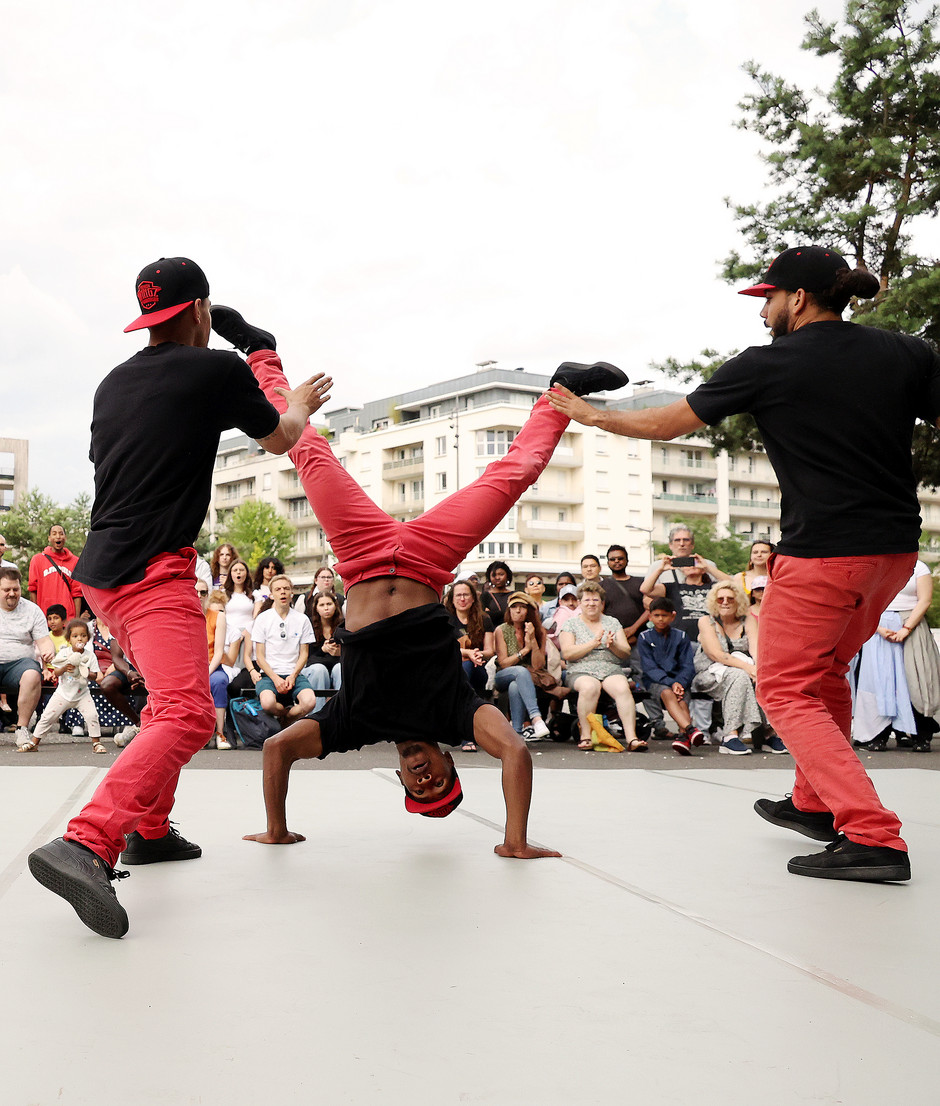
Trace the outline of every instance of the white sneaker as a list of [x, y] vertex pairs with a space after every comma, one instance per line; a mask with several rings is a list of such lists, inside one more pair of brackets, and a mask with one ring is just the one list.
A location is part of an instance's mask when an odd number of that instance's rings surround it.
[[223, 751], [232, 749], [233, 748], [232, 744], [227, 741], [223, 735], [219, 734], [216, 741], [216, 748]]
[[71, 730], [72, 736], [79, 737], [83, 737], [85, 733], [84, 727], [76, 724]]
[[533, 736], [537, 739], [544, 738], [550, 734], [550, 730], [543, 720], [541, 718], [536, 722], [532, 722]]
[[114, 737], [114, 743], [117, 747], [122, 748], [129, 744], [139, 732], [139, 727], [131, 725], [126, 727]]

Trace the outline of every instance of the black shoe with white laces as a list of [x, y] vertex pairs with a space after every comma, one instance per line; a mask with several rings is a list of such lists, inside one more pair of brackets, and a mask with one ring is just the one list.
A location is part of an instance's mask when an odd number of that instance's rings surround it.
[[906, 851], [887, 847], [869, 846], [851, 841], [840, 834], [836, 840], [830, 843], [823, 852], [792, 858], [788, 863], [789, 873], [818, 878], [873, 882], [903, 882], [911, 879], [910, 861]]
[[137, 865], [161, 862], [180, 861], [198, 858], [202, 855], [201, 847], [187, 840], [171, 825], [166, 835], [155, 839], [145, 839], [135, 831], [128, 835], [125, 849], [121, 856], [121, 862], [128, 865]]
[[550, 381], [550, 387], [559, 384], [567, 388], [577, 396], [585, 396], [594, 392], [614, 390], [624, 386], [629, 382], [627, 375], [621, 370], [612, 364], [601, 362], [590, 365], [566, 362], [557, 368]]
[[814, 840], [830, 842], [839, 837], [834, 827], [833, 814], [825, 812], [805, 812], [796, 808], [792, 801], [792, 797], [788, 795], [785, 799], [777, 801], [764, 798], [756, 800], [754, 810], [763, 818], [772, 824], [796, 831]]
[[83, 923], [101, 936], [118, 939], [125, 935], [129, 927], [126, 911], [118, 901], [111, 881], [126, 878], [131, 873], [116, 871], [88, 848], [75, 842], [59, 838], [34, 851], [28, 858], [29, 871], [39, 883], [64, 899], [73, 907]]
[[268, 332], [248, 324], [241, 314], [230, 307], [214, 304], [211, 308], [211, 324], [213, 330], [243, 353], [248, 354], [262, 350], [277, 350], [274, 336]]

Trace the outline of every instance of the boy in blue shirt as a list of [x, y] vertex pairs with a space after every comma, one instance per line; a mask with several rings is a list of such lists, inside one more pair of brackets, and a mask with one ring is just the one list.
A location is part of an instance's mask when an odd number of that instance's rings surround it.
[[692, 756], [692, 747], [702, 745], [705, 735], [693, 724], [687, 703], [688, 690], [694, 677], [693, 648], [686, 634], [672, 626], [676, 619], [676, 608], [669, 598], [657, 598], [650, 603], [649, 616], [654, 628], [641, 632], [637, 642], [637, 649], [642, 670], [641, 683], [653, 698], [661, 701], [664, 708], [679, 726], [679, 732], [672, 744], [674, 751], [683, 756]]

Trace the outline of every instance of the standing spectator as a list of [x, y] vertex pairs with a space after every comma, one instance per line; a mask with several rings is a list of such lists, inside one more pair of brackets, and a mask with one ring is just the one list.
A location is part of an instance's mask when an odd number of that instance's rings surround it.
[[580, 563], [582, 579], [584, 581], [599, 582], [601, 577], [601, 567], [599, 558], [593, 553], [583, 555]]
[[298, 440], [311, 413], [321, 407], [326, 380], [314, 378], [288, 393], [283, 417], [263, 395], [244, 361], [236, 353], [207, 349], [211, 325], [208, 281], [198, 266], [187, 258], [162, 258], [140, 272], [134, 284], [140, 313], [127, 330], [151, 329], [148, 345], [108, 374], [95, 393], [90, 452], [95, 466], [95, 495], [88, 538], [75, 573], [94, 612], [105, 621], [146, 680], [149, 696], [140, 733], [115, 761], [83, 810], [69, 822], [65, 836], [35, 850], [28, 859], [32, 876], [75, 908], [80, 920], [102, 936], [121, 938], [128, 929], [128, 918], [111, 885], [118, 856], [127, 864], [188, 860], [202, 856], [200, 847], [182, 838], [169, 821], [180, 771], [213, 732], [214, 718], [207, 666], [194, 665], [194, 658], [205, 656], [206, 622], [194, 589], [195, 540], [208, 510], [213, 470], [221, 432], [236, 426], [270, 452], [283, 453]]
[[29, 600], [35, 603], [44, 611], [52, 604], [61, 604], [76, 617], [80, 614], [82, 591], [79, 582], [73, 578], [73, 570], [79, 559], [66, 546], [66, 530], [59, 524], [53, 524], [49, 532], [49, 543], [42, 552], [30, 558], [28, 581]]
[[235, 547], [229, 543], [223, 543], [218, 545], [213, 554], [210, 565], [210, 569], [212, 577], [212, 587], [218, 589], [224, 589], [226, 584], [231, 564], [238, 558], [238, 553]]
[[260, 612], [265, 600], [270, 597], [270, 585], [275, 576], [283, 575], [284, 571], [283, 563], [277, 557], [269, 556], [261, 559], [256, 567], [254, 578], [254, 587], [253, 596], [255, 603], [254, 612], [255, 618]]
[[17, 567], [14, 563], [3, 558], [3, 556], [7, 548], [7, 544], [3, 535], [0, 535], [0, 567]]
[[766, 580], [769, 560], [774, 551], [774, 546], [769, 540], [759, 539], [751, 544], [748, 564], [745, 569], [735, 576], [744, 589], [746, 595], [750, 597], [755, 580], [760, 579]]
[[604, 609], [605, 614], [617, 619], [623, 629], [629, 643], [633, 645], [639, 632], [644, 628], [648, 620], [640, 578], [628, 574], [626, 570], [629, 562], [628, 554], [625, 546], [614, 544], [609, 547], [606, 554], [607, 565], [611, 575], [601, 579], [606, 598]]
[[103, 755], [108, 751], [101, 741], [99, 717], [89, 689], [89, 681], [101, 683], [100, 667], [90, 642], [88, 626], [82, 619], [73, 619], [66, 627], [67, 642], [56, 654], [51, 664], [53, 672], [58, 680], [58, 686], [46, 705], [31, 740], [17, 746], [17, 752], [35, 751], [42, 738], [51, 732], [63, 714], [71, 708], [81, 713], [91, 739], [94, 753]]
[[302, 674], [307, 662], [308, 648], [314, 637], [310, 621], [307, 616], [291, 608], [292, 584], [286, 575], [277, 575], [269, 584], [273, 606], [257, 615], [252, 630], [252, 640], [255, 646], [256, 664], [263, 674], [256, 684], [256, 690], [262, 709], [275, 718], [293, 720], [309, 714], [316, 707], [316, 696], [308, 681]]
[[250, 629], [254, 614], [254, 600], [251, 589], [251, 580], [249, 566], [242, 559], [235, 559], [230, 566], [224, 589], [227, 600], [225, 608], [227, 628], [239, 631]]
[[512, 573], [508, 565], [502, 561], [493, 561], [486, 569], [486, 582], [481, 599], [484, 610], [491, 618], [495, 626], [503, 622], [511, 590], [512, 580]]
[[39, 702], [41, 690], [41, 666], [34, 658], [37, 650], [43, 664], [48, 664], [54, 655], [46, 621], [39, 607], [30, 601], [22, 598], [20, 571], [16, 568], [0, 567], [0, 689], [9, 696], [15, 695], [17, 700], [17, 726], [13, 742], [18, 746], [31, 742], [28, 726], [33, 713]]
[[[509, 595], [505, 619], [495, 634], [497, 665], [495, 685], [497, 691], [508, 691], [511, 719], [514, 730], [528, 741], [537, 741], [549, 735], [549, 730], [542, 717], [531, 672], [546, 668], [545, 632], [540, 622], [535, 603], [523, 593], [516, 592]], [[527, 716], [531, 725], [525, 727]]]
[[[307, 658], [307, 664], [302, 673], [316, 693], [330, 689], [338, 691], [342, 685], [341, 646], [335, 639], [335, 632], [345, 624], [335, 596], [330, 592], [317, 594], [309, 617], [313, 630], [314, 638], [310, 645]], [[322, 705], [322, 699], [318, 696], [316, 710]]]
[[608, 693], [615, 702], [624, 734], [627, 750], [645, 752], [648, 743], [637, 738], [635, 727], [636, 717], [634, 700], [621, 664], [631, 652], [620, 622], [604, 613], [604, 588], [594, 580], [585, 580], [578, 590], [581, 610], [579, 615], [568, 619], [560, 635], [561, 654], [567, 663], [567, 685], [578, 692], [577, 709], [581, 739], [579, 749], [591, 749], [594, 745], [592, 718], [597, 725], [596, 711], [602, 689]]
[[678, 726], [679, 732], [672, 744], [674, 751], [683, 756], [690, 756], [693, 748], [704, 743], [704, 735], [693, 723], [687, 703], [689, 689], [694, 678], [693, 648], [686, 634], [675, 627], [677, 611], [669, 598], [656, 598], [651, 602], [649, 613], [652, 628], [641, 633], [637, 644], [642, 672], [641, 683], [652, 699], [660, 701]]
[[[463, 670], [473, 689], [483, 698], [487, 682], [486, 664], [495, 654], [494, 627], [490, 616], [484, 611], [477, 592], [468, 581], [456, 581], [444, 598], [444, 605], [456, 634], [461, 654]], [[476, 751], [476, 744], [469, 740], [462, 747], [466, 751]]]

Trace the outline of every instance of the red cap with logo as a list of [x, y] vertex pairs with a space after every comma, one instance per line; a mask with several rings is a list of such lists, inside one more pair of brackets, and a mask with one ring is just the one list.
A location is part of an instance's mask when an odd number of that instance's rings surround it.
[[204, 273], [196, 263], [187, 258], [176, 257], [172, 258], [162, 258], [144, 268], [137, 277], [135, 288], [142, 314], [124, 329], [125, 334], [143, 328], [156, 326], [174, 317], [198, 299], [209, 297], [209, 285]]

